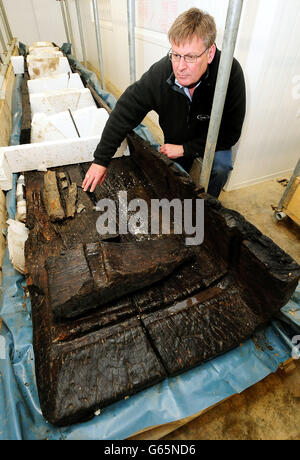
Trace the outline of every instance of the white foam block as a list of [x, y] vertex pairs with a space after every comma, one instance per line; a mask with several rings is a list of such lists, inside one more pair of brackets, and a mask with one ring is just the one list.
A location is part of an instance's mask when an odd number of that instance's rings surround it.
[[[36, 113], [33, 117], [31, 128], [31, 143], [57, 140], [70, 138], [100, 136], [109, 117], [108, 112], [103, 108], [89, 107], [75, 111], [70, 114], [68, 111], [49, 116], [44, 113]], [[76, 130], [76, 126], [79, 133], [79, 137]]]
[[25, 224], [11, 219], [7, 220], [8, 227], [7, 240], [9, 252], [10, 259], [12, 263], [16, 270], [23, 274], [25, 273], [25, 252], [24, 254], [25, 247], [25, 243], [27, 239], [30, 231], [26, 228]]
[[57, 57], [59, 56], [51, 57], [37, 57], [29, 55], [27, 59], [28, 72], [31, 79], [33, 79], [45, 77], [49, 77], [55, 75], [71, 72], [71, 71], [67, 57]]
[[52, 77], [29, 80], [27, 82], [29, 94], [41, 93], [43, 92], [63, 90], [70, 89], [83, 89], [84, 87], [83, 83], [78, 73], [72, 73], [68, 74], [63, 74], [57, 75]]
[[12, 56], [11, 58], [11, 62], [14, 70], [14, 74], [16, 75], [20, 74], [24, 74], [24, 57], [22, 56]]
[[67, 111], [69, 108], [72, 112], [82, 108], [96, 106], [90, 90], [86, 88], [82, 89], [76, 90], [65, 90], [42, 93], [31, 94], [30, 97], [31, 110], [32, 116], [36, 113], [45, 113], [49, 115], [53, 115], [62, 112]]

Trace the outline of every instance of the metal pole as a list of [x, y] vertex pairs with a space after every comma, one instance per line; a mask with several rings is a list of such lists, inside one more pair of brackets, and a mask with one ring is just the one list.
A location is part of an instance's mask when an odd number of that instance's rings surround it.
[[68, 23], [70, 34], [71, 40], [71, 44], [73, 48], [73, 53], [72, 53], [76, 59], [76, 54], [74, 38], [73, 33], [72, 26], [69, 9], [68, 2], [68, 0], [64, 0], [65, 4], [66, 11], [67, 15]]
[[0, 29], [0, 40], [2, 45], [3, 53], [6, 53], [7, 51], [7, 49], [3, 34], [2, 35], [1, 27]]
[[229, 0], [224, 36], [221, 55], [212, 109], [205, 150], [200, 178], [200, 186], [205, 188], [207, 192], [217, 141], [220, 127], [231, 70], [234, 50], [236, 42], [239, 25], [243, 3], [243, 0]]
[[98, 5], [97, 0], [93, 0], [93, 9], [95, 22], [95, 26], [97, 43], [98, 54], [99, 60], [99, 64], [102, 87], [102, 89], [105, 89], [104, 75], [103, 66], [103, 62], [101, 45], [100, 32], [100, 28], [98, 10]]
[[127, 0], [128, 20], [128, 32], [129, 48], [130, 70], [130, 79], [131, 83], [134, 83], [136, 79], [136, 74], [135, 51], [135, 1], [133, 0]]
[[11, 41], [13, 38], [9, 24], [5, 10], [2, 0], [0, 0], [0, 6], [2, 14], [3, 20], [6, 30], [9, 41]]
[[64, 25], [67, 41], [69, 43], [71, 43], [69, 34], [67, 21], [64, 7], [64, 3], [63, 0], [59, 0], [60, 2], [61, 10], [63, 18]]
[[79, 2], [79, 0], [75, 0], [76, 4], [76, 8], [77, 14], [78, 24], [80, 35], [82, 52], [83, 56], [83, 59], [85, 67], [87, 67], [87, 63], [85, 47], [84, 37], [82, 24], [80, 7]]

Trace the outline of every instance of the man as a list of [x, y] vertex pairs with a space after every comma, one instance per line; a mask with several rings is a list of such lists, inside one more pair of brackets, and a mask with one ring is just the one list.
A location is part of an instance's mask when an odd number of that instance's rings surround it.
[[[106, 170], [112, 157], [123, 140], [130, 131], [139, 125], [149, 111], [154, 110], [158, 113], [160, 126], [164, 134], [164, 143], [160, 148], [160, 152], [176, 162], [189, 172], [195, 158], [202, 157], [204, 153], [220, 57], [220, 52], [215, 46], [216, 30], [215, 21], [211, 16], [196, 8], [192, 8], [179, 16], [172, 25], [168, 34], [171, 49], [168, 55], [150, 67], [140, 80], [129, 86], [119, 99], [103, 131], [101, 139], [94, 154], [95, 159], [88, 171], [82, 185], [85, 191], [90, 187], [91, 192], [105, 180]], [[232, 67], [222, 120], [208, 190], [211, 195], [218, 197], [227, 180], [229, 173], [232, 168], [232, 156], [231, 147], [239, 140], [245, 115], [245, 85], [243, 72], [238, 62], [234, 58]]]

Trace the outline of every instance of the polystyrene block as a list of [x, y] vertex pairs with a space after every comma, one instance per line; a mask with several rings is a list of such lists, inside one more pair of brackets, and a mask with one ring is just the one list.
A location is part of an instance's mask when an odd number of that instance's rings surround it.
[[[5, 155], [10, 172], [18, 172], [34, 170], [44, 170], [48, 168], [69, 164], [85, 162], [93, 160], [93, 154], [99, 142], [99, 136], [95, 137], [70, 139], [58, 141], [19, 145], [0, 148], [0, 156]], [[1, 174], [0, 179], [1, 182]]]
[[45, 77], [49, 77], [55, 75], [71, 72], [71, 71], [67, 57], [57, 57], [59, 56], [51, 57], [37, 57], [29, 55], [27, 59], [28, 72], [31, 79], [33, 79]]
[[84, 137], [101, 136], [104, 127], [109, 117], [108, 112], [103, 108], [90, 107], [71, 112], [65, 111], [57, 114], [48, 116], [44, 113], [36, 113], [33, 117], [31, 128], [31, 143], [50, 141], [69, 138], [75, 138], [79, 137], [75, 127], [77, 127], [80, 137]]
[[22, 74], [24, 74], [24, 57], [22, 56], [12, 56], [11, 59], [11, 63], [12, 63], [15, 75]]

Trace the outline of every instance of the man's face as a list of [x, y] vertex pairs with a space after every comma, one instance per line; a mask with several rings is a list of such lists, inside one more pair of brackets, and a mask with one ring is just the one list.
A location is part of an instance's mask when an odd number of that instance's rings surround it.
[[172, 47], [172, 52], [182, 56], [185, 55], [198, 56], [203, 53], [201, 57], [197, 58], [196, 63], [188, 63], [182, 57], [179, 62], [172, 61], [173, 72], [178, 81], [182, 86], [189, 87], [193, 87], [200, 79], [207, 69], [208, 64], [212, 61], [215, 53], [215, 44], [208, 51], [204, 52], [206, 47], [201, 38], [194, 36], [191, 41], [177, 46], [174, 42], [171, 43]]

